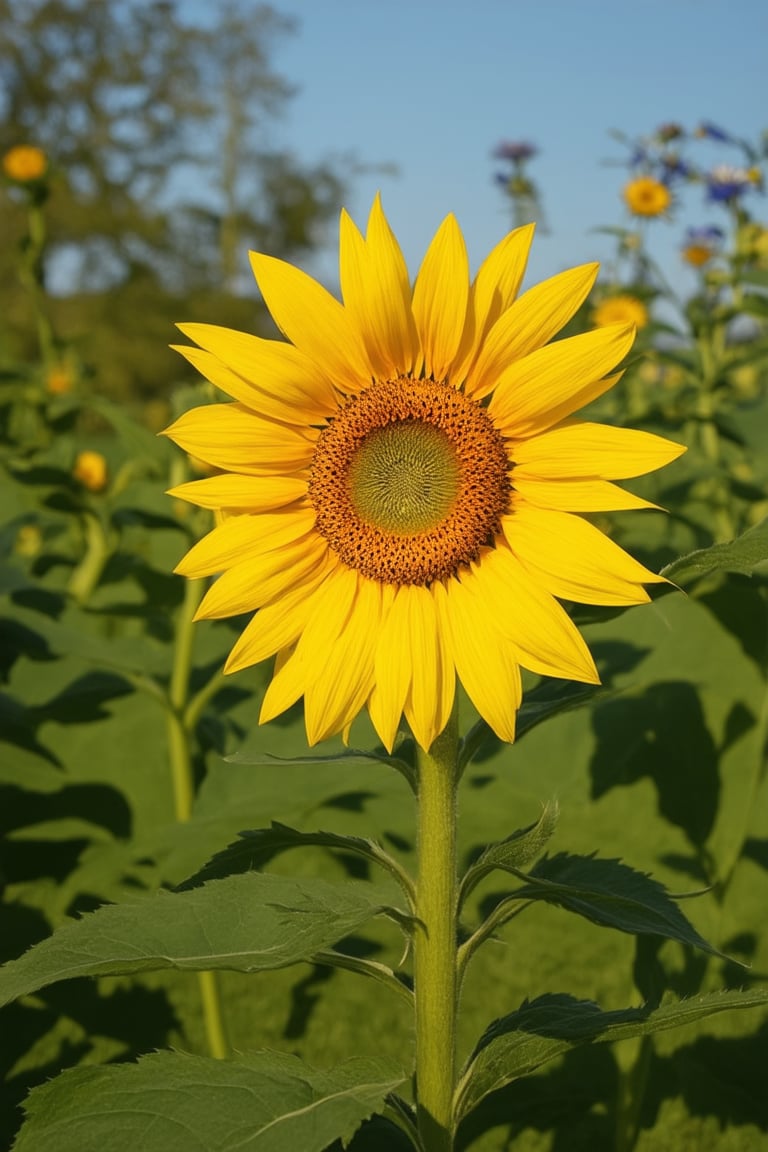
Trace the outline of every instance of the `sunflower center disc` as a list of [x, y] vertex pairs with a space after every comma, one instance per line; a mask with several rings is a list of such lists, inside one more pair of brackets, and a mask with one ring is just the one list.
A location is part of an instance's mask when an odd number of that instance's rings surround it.
[[351, 502], [361, 519], [382, 529], [397, 533], [418, 533], [434, 527], [448, 515], [459, 488], [459, 465], [451, 440], [441, 429], [424, 422], [410, 420], [391, 424], [371, 432], [358, 447], [351, 460], [348, 475]]
[[478, 557], [482, 546], [491, 544], [510, 502], [509, 460], [504, 441], [484, 409], [448, 384], [404, 377], [377, 383], [347, 402], [317, 440], [308, 494], [317, 514], [316, 527], [343, 562], [373, 580], [393, 584], [425, 584], [451, 576]]

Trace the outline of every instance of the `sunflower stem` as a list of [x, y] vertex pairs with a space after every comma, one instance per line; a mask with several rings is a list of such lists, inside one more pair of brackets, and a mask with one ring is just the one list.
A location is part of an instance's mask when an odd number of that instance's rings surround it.
[[[190, 680], [192, 668], [194, 633], [194, 616], [205, 589], [205, 581], [185, 581], [183, 600], [177, 622], [173, 663], [166, 707], [168, 744], [176, 820], [186, 823], [191, 817], [195, 790], [191, 742], [196, 715], [188, 716]], [[213, 1058], [223, 1059], [227, 1057], [229, 1050], [217, 974], [212, 971], [200, 971], [197, 976], [208, 1051]]]
[[458, 728], [455, 708], [451, 719], [428, 753], [417, 750], [418, 784], [418, 843], [417, 926], [414, 942], [414, 982], [416, 1033], [416, 1073], [418, 1129], [425, 1152], [452, 1152], [454, 1145], [453, 1101], [455, 1077], [458, 989], [456, 945], [457, 941], [456, 856]]

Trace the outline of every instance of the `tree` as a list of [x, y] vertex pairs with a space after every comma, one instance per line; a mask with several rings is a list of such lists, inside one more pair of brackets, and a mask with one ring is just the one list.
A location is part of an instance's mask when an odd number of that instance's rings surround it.
[[[60, 334], [83, 342], [89, 359], [100, 346], [110, 350], [105, 360], [96, 355], [98, 376], [107, 390], [123, 390], [129, 380], [145, 395], [159, 391], [172, 363], [141, 349], [147, 318], [164, 326], [168, 317], [219, 319], [232, 311], [232, 320], [254, 326], [254, 305], [234, 299], [243, 288], [248, 246], [286, 257], [311, 249], [328, 219], [338, 211], [347, 174], [337, 159], [308, 167], [289, 154], [268, 149], [264, 129], [284, 108], [292, 89], [269, 63], [275, 38], [293, 31], [293, 24], [266, 5], [246, 1], [211, 7], [214, 22], [204, 27], [189, 23], [178, 0], [116, 0], [99, 5], [86, 0], [0, 0], [0, 151], [22, 142], [44, 147], [51, 161], [46, 264], [49, 286], [61, 300], [56, 303]], [[8, 304], [13, 282], [8, 251], [0, 257], [0, 305]], [[11, 235], [23, 236], [24, 221], [10, 194], [3, 205]], [[124, 372], [116, 372], [115, 357], [122, 343]], [[120, 333], [111, 332], [113, 315], [120, 315]]]

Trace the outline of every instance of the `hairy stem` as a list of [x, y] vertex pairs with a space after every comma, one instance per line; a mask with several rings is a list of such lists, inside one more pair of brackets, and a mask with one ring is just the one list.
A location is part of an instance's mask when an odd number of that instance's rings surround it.
[[429, 753], [418, 750], [418, 846], [419, 864], [416, 908], [418, 921], [414, 943], [414, 982], [416, 1029], [416, 1069], [418, 1129], [425, 1152], [452, 1152], [454, 1144], [453, 1099], [455, 1082], [456, 1026], [458, 991], [456, 946], [457, 942], [456, 817], [458, 737], [455, 710], [451, 721], [434, 743]]

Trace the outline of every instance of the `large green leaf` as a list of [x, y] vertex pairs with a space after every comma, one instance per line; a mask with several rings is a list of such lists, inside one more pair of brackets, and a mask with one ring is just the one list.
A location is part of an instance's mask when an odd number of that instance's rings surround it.
[[74, 1068], [33, 1091], [26, 1102], [27, 1119], [16, 1144], [16, 1152], [42, 1152], [43, 1148], [66, 1152], [228, 1152], [322, 1152], [338, 1138], [346, 1143], [366, 1118], [383, 1107], [386, 1096], [405, 1080], [403, 1073], [386, 1060], [353, 1059], [330, 1071], [316, 1071], [297, 1057], [268, 1051], [238, 1057], [237, 1061], [221, 1061], [187, 1054], [164, 1052], [143, 1057], [137, 1064]]
[[768, 561], [768, 517], [734, 540], [697, 550], [672, 562], [661, 570], [661, 574], [675, 584], [686, 584], [712, 572], [725, 571], [751, 574], [759, 565]]
[[271, 827], [240, 832], [238, 840], [217, 854], [195, 874], [178, 886], [179, 890], [192, 889], [208, 880], [262, 868], [274, 856], [293, 848], [316, 846], [355, 854], [386, 869], [401, 885], [410, 897], [413, 893], [413, 884], [397, 863], [380, 845], [371, 839], [322, 831], [302, 832], [273, 820]]
[[67, 623], [20, 607], [17, 611], [20, 624], [25, 622], [32, 626], [53, 654], [77, 657], [101, 667], [136, 674], [151, 675], [166, 672], [169, 661], [168, 653], [163, 647], [146, 637], [119, 636], [100, 634], [86, 628], [73, 612]]
[[181, 893], [162, 892], [142, 902], [106, 906], [61, 929], [0, 970], [0, 1005], [62, 979], [91, 975], [112, 975], [171, 968], [191, 970], [224, 969], [248, 972], [276, 969], [311, 959], [318, 950], [326, 949], [388, 907], [387, 894], [361, 882], [332, 885], [316, 879], [296, 879], [264, 873], [249, 873], [211, 882], [193, 891]]
[[664, 1004], [657, 1008], [644, 1007], [605, 1011], [591, 1001], [578, 1000], [566, 994], [545, 995], [522, 1005], [520, 1009], [494, 1022], [481, 1038], [457, 1089], [457, 1109], [459, 1120], [468, 1115], [484, 1097], [572, 1049], [585, 1044], [612, 1042], [672, 1029], [727, 1010], [751, 1008], [768, 1005], [768, 989], [718, 992], [683, 1001]]
[[594, 923], [632, 934], [655, 935], [679, 941], [715, 955], [723, 956], [695, 930], [661, 883], [615, 859], [600, 859], [593, 856], [579, 856], [562, 853], [540, 861], [526, 878], [528, 883], [514, 893], [516, 900], [538, 899], [553, 903], [587, 918]]
[[377, 764], [393, 767], [404, 776], [415, 789], [415, 777], [414, 770], [408, 762], [397, 757], [372, 752], [350, 749], [345, 751], [328, 755], [309, 755], [295, 756], [287, 759], [264, 752], [255, 753], [239, 752], [227, 758], [228, 763], [254, 765], [273, 766], [281, 764], [290, 765], [304, 765], [321, 768], [325, 766], [340, 764], [365, 767]]

